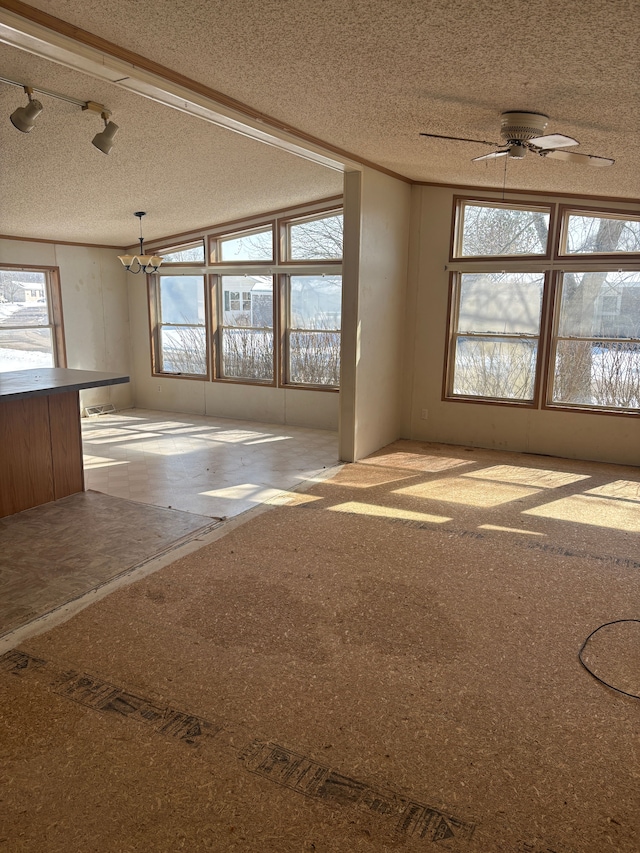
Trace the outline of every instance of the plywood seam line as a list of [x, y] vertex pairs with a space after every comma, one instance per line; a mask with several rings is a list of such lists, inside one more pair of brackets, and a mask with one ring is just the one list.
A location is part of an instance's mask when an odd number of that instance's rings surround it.
[[102, 79], [142, 96], [203, 119], [237, 133], [339, 171], [367, 166], [404, 182], [411, 183], [409, 178], [317, 138], [307, 133], [138, 54], [17, 0], [0, 0], [0, 31], [0, 40], [15, 47]]

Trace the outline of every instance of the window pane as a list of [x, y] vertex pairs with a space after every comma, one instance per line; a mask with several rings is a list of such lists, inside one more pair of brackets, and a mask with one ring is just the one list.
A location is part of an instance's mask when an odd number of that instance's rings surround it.
[[538, 209], [526, 209], [476, 204], [464, 204], [461, 210], [462, 218], [462, 227], [460, 245], [455, 253], [457, 257], [486, 256], [545, 255], [547, 247], [550, 215], [548, 210]]
[[163, 326], [160, 330], [160, 372], [179, 374], [206, 375], [207, 371], [206, 360], [206, 335], [204, 327], [184, 326], [177, 327]]
[[567, 273], [563, 274], [558, 334], [562, 338], [584, 338], [588, 340], [558, 340], [556, 349], [552, 402], [617, 409], [637, 409], [640, 405], [640, 271], [628, 272], [610, 272]]
[[201, 240], [196, 243], [188, 244], [181, 247], [172, 247], [166, 250], [160, 250], [156, 252], [163, 257], [163, 264], [174, 263], [205, 263], [204, 243]]
[[325, 260], [342, 258], [343, 250], [343, 215], [339, 214], [328, 217], [289, 224], [290, 260]]
[[230, 326], [273, 328], [273, 276], [245, 276], [221, 276], [221, 282], [223, 297], [223, 325]]
[[640, 409], [640, 342], [576, 341], [558, 341], [554, 377], [553, 402], [620, 409]]
[[341, 312], [342, 280], [341, 276], [290, 276], [290, 327], [296, 329], [341, 329]]
[[163, 324], [204, 324], [205, 318], [205, 303], [204, 276], [160, 276], [160, 316]]
[[48, 300], [46, 274], [39, 272], [8, 270], [2, 270], [0, 274], [0, 326], [45, 326], [50, 324], [48, 306]]
[[220, 240], [220, 261], [227, 262], [252, 261], [271, 261], [273, 257], [273, 244], [272, 227]]
[[533, 401], [537, 356], [537, 341], [490, 338], [471, 338], [459, 337], [456, 343], [453, 394], [460, 395], [526, 401]]
[[0, 329], [0, 372], [42, 367], [55, 367], [51, 329], [47, 328], [7, 329]]
[[539, 331], [544, 281], [544, 274], [530, 273], [479, 273], [460, 275], [460, 297], [458, 327], [459, 333], [524, 334], [538, 335]]
[[562, 281], [562, 292], [558, 333], [562, 337], [577, 337], [598, 338], [602, 337], [623, 338], [640, 338], [640, 270], [629, 272], [590, 272], [564, 273]]
[[333, 386], [339, 386], [340, 380], [340, 333], [336, 331], [291, 331], [289, 335], [289, 381], [298, 384], [307, 384]]
[[272, 381], [274, 370], [273, 332], [262, 329], [236, 328], [222, 328], [222, 373], [224, 377], [255, 380]]
[[640, 218], [624, 218], [597, 216], [577, 213], [568, 215], [567, 225], [566, 250], [568, 254], [635, 253], [640, 252]]

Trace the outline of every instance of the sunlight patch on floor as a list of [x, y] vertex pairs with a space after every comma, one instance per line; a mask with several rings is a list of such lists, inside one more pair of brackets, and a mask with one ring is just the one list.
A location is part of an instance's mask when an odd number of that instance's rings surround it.
[[461, 478], [444, 478], [431, 482], [418, 484], [395, 490], [395, 493], [405, 495], [470, 506], [485, 507], [495, 506], [541, 493], [539, 489], [526, 487], [518, 485], [510, 485], [485, 481], [480, 482], [469, 480], [465, 480]]
[[495, 482], [512, 483], [539, 488], [557, 488], [591, 478], [586, 475], [579, 475], [549, 470], [507, 465], [498, 465], [462, 474], [460, 476], [488, 480]]
[[629, 532], [640, 532], [640, 511], [634, 502], [627, 504], [611, 498], [588, 495], [576, 495], [523, 511], [523, 514], [588, 525], [619, 530]]
[[448, 522], [452, 520], [451, 518], [423, 513], [391, 507], [357, 502], [346, 502], [341, 504], [328, 507], [328, 510], [332, 511], [363, 515], [392, 518], [422, 522], [439, 523], [439, 524]]
[[478, 529], [502, 532], [514, 533], [533, 536], [547, 536], [544, 533], [535, 531], [496, 525], [484, 524], [480, 525]]

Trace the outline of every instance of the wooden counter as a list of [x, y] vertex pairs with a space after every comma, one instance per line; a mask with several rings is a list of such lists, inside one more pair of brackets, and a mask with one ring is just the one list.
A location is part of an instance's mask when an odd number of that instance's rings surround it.
[[0, 373], [0, 518], [84, 490], [84, 479], [80, 417], [79, 390], [129, 382], [129, 377], [113, 373], [57, 368], [38, 368], [26, 370]]

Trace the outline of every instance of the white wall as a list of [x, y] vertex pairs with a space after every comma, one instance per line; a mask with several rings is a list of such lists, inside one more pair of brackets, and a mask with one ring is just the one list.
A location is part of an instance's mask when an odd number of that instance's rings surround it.
[[[505, 406], [442, 400], [444, 364], [447, 328], [448, 271], [453, 196], [466, 194], [451, 188], [414, 186], [412, 190], [412, 218], [406, 326], [406, 365], [403, 412], [403, 436], [414, 439], [635, 465], [640, 464], [640, 423], [637, 417], [517, 408]], [[508, 196], [510, 201], [527, 200], [539, 203], [558, 201], [596, 206], [596, 202], [537, 196]], [[500, 194], [483, 193], [475, 190], [468, 195], [500, 198]], [[622, 206], [637, 213], [637, 205]], [[428, 415], [426, 421], [421, 414], [426, 408]]]
[[345, 177], [345, 243], [343, 267], [343, 330], [341, 394], [340, 453], [344, 461], [358, 460], [401, 436], [404, 321], [405, 317], [411, 190], [408, 184], [370, 169], [359, 172], [347, 173]]
[[130, 276], [129, 301], [132, 335], [132, 374], [135, 380], [136, 407], [165, 411], [204, 414], [211, 416], [250, 420], [319, 429], [338, 430], [339, 393], [298, 389], [288, 389], [166, 377], [151, 376], [151, 345], [146, 282], [144, 276]]
[[[94, 248], [27, 241], [0, 239], [0, 263], [30, 266], [59, 266], [62, 297], [64, 325], [68, 368], [73, 368], [130, 374], [129, 315], [127, 287], [129, 283], [113, 249]], [[131, 407], [134, 398], [132, 385], [130, 383], [81, 391], [81, 406], [111, 402], [117, 409]]]

